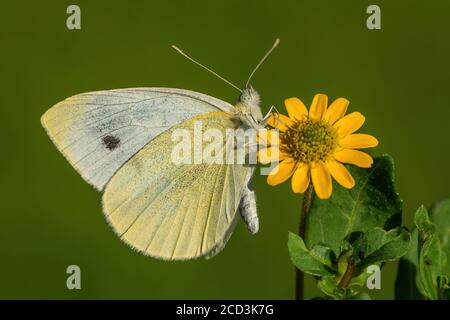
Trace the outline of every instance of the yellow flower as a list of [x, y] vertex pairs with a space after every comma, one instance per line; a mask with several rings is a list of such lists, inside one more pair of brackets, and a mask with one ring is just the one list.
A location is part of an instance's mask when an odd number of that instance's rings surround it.
[[286, 181], [292, 176], [291, 185], [294, 193], [304, 193], [312, 180], [315, 192], [319, 198], [326, 199], [330, 197], [332, 192], [332, 177], [341, 185], [346, 188], [353, 188], [355, 184], [354, 179], [342, 163], [352, 164], [366, 169], [374, 163], [372, 157], [366, 153], [355, 149], [374, 147], [378, 145], [377, 139], [369, 134], [354, 133], [363, 125], [365, 118], [361, 113], [355, 112], [345, 115], [349, 102], [346, 98], [338, 98], [328, 107], [328, 97], [323, 94], [316, 94], [313, 100], [309, 112], [301, 100], [295, 97], [284, 100], [289, 117], [274, 112], [267, 124], [279, 130], [266, 130], [259, 138], [268, 142], [267, 148], [258, 151], [258, 161], [265, 164], [277, 161], [281, 161], [270, 173], [267, 180], [268, 184], [274, 186]]

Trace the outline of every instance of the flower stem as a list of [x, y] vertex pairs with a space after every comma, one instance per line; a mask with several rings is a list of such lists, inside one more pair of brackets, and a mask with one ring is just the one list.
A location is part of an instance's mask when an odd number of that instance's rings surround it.
[[[311, 206], [314, 195], [314, 191], [311, 183], [308, 188], [304, 194], [303, 199], [300, 216], [299, 232], [299, 236], [305, 241], [306, 233], [306, 229], [307, 219]], [[304, 300], [304, 273], [300, 270], [296, 268], [296, 300]]]
[[353, 276], [355, 269], [355, 262], [353, 258], [350, 258], [348, 262], [346, 270], [341, 280], [338, 285], [339, 288], [347, 288], [350, 283], [353, 277]]

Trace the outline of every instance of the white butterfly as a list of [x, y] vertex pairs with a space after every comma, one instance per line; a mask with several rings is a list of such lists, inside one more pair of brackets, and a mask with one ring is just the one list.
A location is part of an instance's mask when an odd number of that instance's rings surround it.
[[[194, 121], [200, 119], [209, 126], [223, 131], [236, 125], [236, 119], [239, 127], [260, 129], [265, 126], [259, 103], [259, 95], [247, 84], [235, 106], [223, 101], [197, 92], [170, 88], [141, 88], [121, 89], [78, 94], [56, 104], [42, 116], [41, 123], [58, 149], [87, 182], [103, 193], [103, 212], [118, 236], [129, 245], [147, 255], [168, 260], [183, 260], [203, 256], [210, 257], [222, 250], [231, 235], [238, 218], [238, 210], [252, 233], [258, 232], [258, 221], [255, 194], [250, 185], [254, 167], [240, 164], [190, 164], [176, 165], [170, 160], [172, 146], [171, 133], [180, 128], [191, 130]], [[274, 45], [253, 71], [249, 79], [278, 43], [278, 38]]]

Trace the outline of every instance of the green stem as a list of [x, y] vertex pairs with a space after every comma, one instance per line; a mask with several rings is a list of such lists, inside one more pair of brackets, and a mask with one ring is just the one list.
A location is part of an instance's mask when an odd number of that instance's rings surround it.
[[[311, 183], [308, 188], [304, 194], [301, 210], [300, 217], [299, 231], [299, 235], [306, 243], [306, 229], [307, 219], [311, 206], [314, 195], [314, 191]], [[296, 268], [296, 300], [304, 300], [304, 273], [300, 270]]]
[[338, 285], [339, 288], [347, 288], [350, 283], [353, 277], [353, 276], [355, 269], [355, 262], [353, 258], [350, 258], [348, 262], [346, 270], [341, 280]]

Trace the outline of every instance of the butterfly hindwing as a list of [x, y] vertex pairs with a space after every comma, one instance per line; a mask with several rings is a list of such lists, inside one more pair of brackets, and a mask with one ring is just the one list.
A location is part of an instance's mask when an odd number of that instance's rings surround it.
[[204, 256], [213, 255], [221, 250], [231, 234], [238, 217], [237, 212], [242, 194], [252, 168], [242, 164], [191, 163], [177, 164], [172, 161], [172, 152], [174, 144], [171, 137], [174, 130], [184, 129], [192, 133], [195, 121], [201, 121], [204, 127], [216, 129], [225, 134], [225, 130], [236, 125], [227, 113], [214, 112], [192, 118], [161, 134], [143, 148], [118, 170], [106, 187], [103, 197], [104, 214], [120, 238], [131, 246], [147, 255], [170, 260], [181, 260]]

